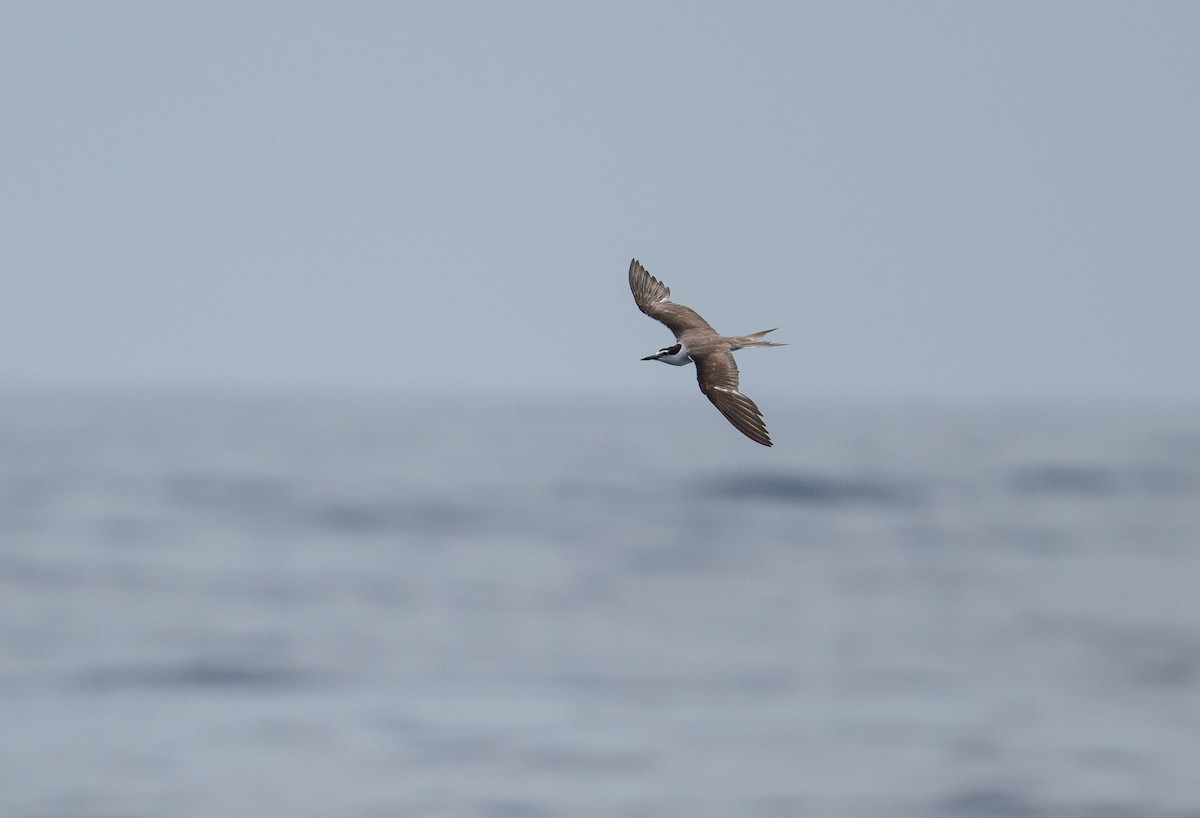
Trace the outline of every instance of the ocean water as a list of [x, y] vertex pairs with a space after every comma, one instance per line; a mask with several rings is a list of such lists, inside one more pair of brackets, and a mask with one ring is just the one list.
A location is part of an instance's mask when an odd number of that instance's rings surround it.
[[9, 818], [250, 816], [455, 817], [1026, 816], [1182, 818], [1200, 816], [1200, 412], [1121, 408], [768, 407], [776, 448], [756, 447], [690, 394], [669, 405], [521, 404], [481, 397], [451, 402], [307, 397], [77, 396], [8, 394], [0, 404], [0, 814]]

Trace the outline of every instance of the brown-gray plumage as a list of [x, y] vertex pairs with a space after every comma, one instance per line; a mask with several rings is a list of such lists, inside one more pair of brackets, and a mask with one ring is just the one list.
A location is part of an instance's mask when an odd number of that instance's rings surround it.
[[678, 343], [642, 360], [660, 360], [680, 367], [691, 361], [695, 363], [699, 388], [726, 418], [740, 431], [751, 439], [765, 446], [772, 445], [760, 411], [753, 401], [739, 391], [739, 374], [732, 352], [745, 347], [779, 346], [783, 344], [760, 340], [773, 329], [742, 336], [722, 336], [695, 311], [685, 306], [671, 302], [669, 288], [649, 273], [635, 258], [629, 267], [629, 282], [636, 304], [642, 312], [666, 325], [675, 335]]

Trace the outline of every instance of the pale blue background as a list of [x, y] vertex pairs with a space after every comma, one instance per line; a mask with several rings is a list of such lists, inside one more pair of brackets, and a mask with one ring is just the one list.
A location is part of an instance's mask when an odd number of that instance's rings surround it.
[[726, 333], [777, 326], [789, 349], [741, 355], [747, 389], [765, 406], [774, 397], [1196, 401], [1200, 392], [1195, 363], [1200, 334], [1200, 4], [1087, 3], [825, 3], [821, 4], [467, 3], [3, 3], [0, 22], [0, 387], [380, 389], [395, 392], [520, 391], [653, 393], [668, 370], [637, 362], [669, 337], [634, 309], [623, 276], [633, 255]]
[[[0, 814], [6, 818], [271, 816], [295, 818], [991, 818], [1181, 818], [1200, 815], [1200, 614], [1194, 584], [1200, 573], [1200, 3], [562, 4], [4, 3], [0, 8]], [[739, 352], [745, 390], [763, 407], [776, 447], [747, 441], [697, 393], [692, 372], [638, 361], [670, 336], [634, 308], [624, 275], [633, 254], [726, 333], [778, 327], [787, 348]]]

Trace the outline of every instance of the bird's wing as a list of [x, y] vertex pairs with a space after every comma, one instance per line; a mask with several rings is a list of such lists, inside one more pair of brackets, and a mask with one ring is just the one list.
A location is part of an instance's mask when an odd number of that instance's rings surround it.
[[772, 443], [762, 418], [762, 413], [751, 399], [739, 391], [739, 373], [731, 351], [709, 353], [698, 357], [694, 357], [700, 389], [727, 419], [741, 432], [756, 442], [769, 447]]
[[711, 326], [693, 310], [685, 306], [670, 302], [670, 289], [649, 273], [637, 260], [633, 258], [629, 270], [629, 282], [636, 304], [642, 312], [666, 325], [678, 338], [685, 329], [700, 328], [715, 332]]

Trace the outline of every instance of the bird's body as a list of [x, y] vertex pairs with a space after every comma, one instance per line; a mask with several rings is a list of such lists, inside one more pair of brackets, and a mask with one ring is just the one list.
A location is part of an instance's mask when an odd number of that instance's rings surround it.
[[677, 343], [643, 359], [660, 361], [678, 366], [694, 361], [700, 389], [731, 423], [746, 436], [765, 446], [772, 445], [760, 411], [752, 400], [740, 392], [738, 371], [732, 352], [741, 348], [785, 345], [762, 340], [769, 330], [742, 336], [722, 336], [693, 309], [670, 301], [670, 290], [646, 270], [637, 260], [633, 258], [629, 270], [629, 282], [636, 304], [642, 312], [666, 325], [674, 333]]

